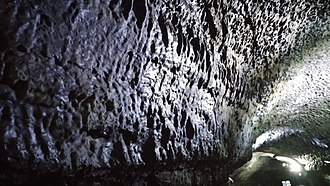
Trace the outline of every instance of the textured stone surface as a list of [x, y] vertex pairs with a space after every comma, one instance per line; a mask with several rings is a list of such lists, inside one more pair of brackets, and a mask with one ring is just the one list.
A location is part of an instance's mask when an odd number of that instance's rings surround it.
[[53, 171], [53, 178], [71, 177], [57, 180], [62, 183], [105, 183], [140, 184], [157, 183], [190, 184], [219, 183], [227, 180], [228, 173], [240, 159], [246, 160], [250, 155], [252, 139], [250, 135], [253, 129], [248, 122], [254, 115], [257, 104], [265, 93], [271, 89], [272, 81], [279, 77], [282, 66], [281, 59], [295, 47], [304, 45], [311, 40], [310, 33], [325, 33], [322, 29], [315, 32], [326, 19], [328, 6], [326, 1], [211, 1], [112, 0], [78, 1], [0, 1], [0, 37], [1, 41], [0, 54], [0, 142], [1, 180], [6, 183], [46, 180]]
[[[287, 153], [288, 155], [311, 154], [316, 154], [321, 153], [325, 155], [329, 155], [330, 134], [329, 115], [329, 97], [330, 89], [329, 85], [330, 79], [329, 75], [330, 53], [329, 54], [330, 43], [329, 36], [321, 41], [317, 42], [313, 46], [303, 50], [293, 58], [288, 58], [291, 62], [292, 66], [281, 80], [276, 86], [267, 103], [261, 111], [258, 130], [271, 131], [272, 134], [264, 135], [254, 145], [256, 149], [267, 149], [270, 143], [273, 152], [275, 146], [278, 153]], [[283, 136], [284, 140], [280, 140]]]

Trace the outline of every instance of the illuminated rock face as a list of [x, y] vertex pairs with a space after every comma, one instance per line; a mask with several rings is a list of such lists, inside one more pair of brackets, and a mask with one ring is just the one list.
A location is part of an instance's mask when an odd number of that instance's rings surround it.
[[92, 182], [129, 184], [160, 183], [188, 184], [219, 183], [227, 180], [227, 176], [240, 159], [247, 160], [250, 156], [252, 139], [250, 135], [253, 129], [249, 121], [254, 115], [257, 104], [271, 87], [273, 81], [279, 77], [282, 68], [281, 59], [295, 47], [310, 41], [308, 33], [323, 33], [327, 26], [314, 32], [314, 28], [326, 19], [327, 2], [285, 1], [254, 2], [226, 1], [162, 1], [155, 0], [71, 1], [49, 1], [0, 1], [0, 40], [0, 124], [1, 172], [1, 180], [6, 183], [14, 180], [18, 183], [29, 181], [39, 181], [50, 176], [64, 178], [71, 184]]
[[[315, 42], [313, 46], [303, 49], [294, 57], [289, 59], [292, 65], [286, 74], [276, 86], [268, 101], [259, 112], [259, 130], [256, 134], [261, 136], [259, 136], [253, 147], [256, 149], [293, 156], [304, 154], [320, 156], [321, 154], [326, 156], [330, 155], [329, 147], [330, 143], [330, 127], [329, 122], [330, 114], [329, 110], [330, 78], [329, 68], [330, 64], [330, 43], [329, 36], [320, 41]], [[262, 136], [259, 131], [265, 132]]]

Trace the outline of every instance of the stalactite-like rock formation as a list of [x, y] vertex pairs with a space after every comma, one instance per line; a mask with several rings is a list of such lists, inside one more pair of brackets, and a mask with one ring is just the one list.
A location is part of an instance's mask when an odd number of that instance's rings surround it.
[[293, 49], [310, 41], [309, 33], [323, 33], [322, 28], [314, 32], [320, 22], [325, 23], [328, 7], [325, 1], [227, 1], [223, 0], [193, 1], [140, 0], [50, 1], [13, 1], [5, 0], [0, 2], [0, 153], [0, 181], [4, 183], [41, 183], [51, 177], [55, 178], [54, 183], [84, 184], [97, 183], [145, 184], [149, 183], [196, 184], [226, 182], [228, 174], [239, 161], [246, 161], [250, 156], [252, 126], [245, 123], [255, 114], [256, 105], [272, 87], [272, 82], [279, 77], [285, 65], [280, 60]]

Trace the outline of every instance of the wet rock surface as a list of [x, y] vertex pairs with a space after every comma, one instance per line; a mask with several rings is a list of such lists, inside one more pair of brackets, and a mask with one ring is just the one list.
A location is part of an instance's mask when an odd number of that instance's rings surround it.
[[272, 87], [273, 81], [277, 79], [288, 64], [281, 62], [282, 57], [288, 54], [296, 47], [306, 45], [328, 29], [327, 25], [328, 5], [325, 1], [194, 1], [123, 0], [103, 1], [6, 1], [0, 1], [0, 40], [0, 160], [1, 164], [0, 181], [7, 184], [42, 183], [53, 177], [56, 184], [157, 184], [217, 184], [226, 182], [228, 174], [240, 160], [246, 161], [251, 155], [251, 126], [246, 124], [255, 112], [257, 104]]
[[[258, 152], [254, 152], [252, 159], [243, 166], [233, 172], [232, 177], [234, 181], [233, 186], [246, 185], [268, 185], [272, 186], [283, 185], [304, 185], [308, 186], [317, 185], [329, 185], [330, 181], [328, 177], [329, 170], [329, 166], [324, 166], [318, 170], [304, 170], [298, 171], [298, 169], [304, 167], [295, 160], [290, 158], [288, 159], [298, 164], [298, 168], [293, 166], [282, 160], [277, 159], [276, 155]], [[295, 168], [295, 171], [292, 171], [292, 168]]]

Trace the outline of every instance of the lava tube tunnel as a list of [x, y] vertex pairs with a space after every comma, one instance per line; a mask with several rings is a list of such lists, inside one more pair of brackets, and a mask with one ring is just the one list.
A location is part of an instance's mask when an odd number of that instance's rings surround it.
[[0, 5], [0, 185], [221, 185], [273, 185], [288, 186], [292, 185], [319, 186], [330, 185], [330, 54], [330, 3], [325, 0], [106, 0], [1, 0]]

